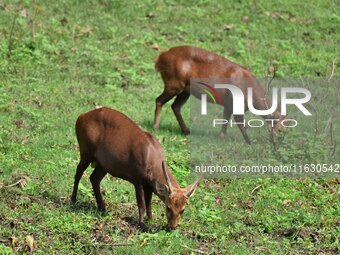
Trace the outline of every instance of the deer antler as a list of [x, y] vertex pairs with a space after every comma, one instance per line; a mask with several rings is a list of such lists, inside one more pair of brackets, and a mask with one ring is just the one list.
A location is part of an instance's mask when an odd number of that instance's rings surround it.
[[201, 173], [199, 177], [193, 182], [195, 183], [193, 183], [187, 187], [187, 191], [184, 196], [187, 198], [188, 198], [193, 195], [198, 184], [204, 177], [204, 173]]
[[169, 189], [169, 193], [171, 194], [173, 193], [172, 189], [172, 185], [169, 177], [165, 167], [165, 163], [166, 162], [162, 161], [162, 167], [163, 173], [165, 177], [166, 181], [167, 184]]

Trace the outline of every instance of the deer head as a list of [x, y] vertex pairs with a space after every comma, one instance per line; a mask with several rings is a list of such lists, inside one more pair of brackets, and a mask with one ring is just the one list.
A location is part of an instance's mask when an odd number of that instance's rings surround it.
[[163, 173], [167, 184], [163, 184], [159, 182], [156, 182], [156, 190], [158, 194], [166, 205], [167, 229], [174, 229], [177, 227], [179, 219], [183, 212], [188, 202], [188, 200], [194, 193], [197, 187], [199, 182], [203, 176], [201, 176], [192, 184], [183, 189], [174, 187], [173, 186], [166, 170], [164, 160], [162, 166]]

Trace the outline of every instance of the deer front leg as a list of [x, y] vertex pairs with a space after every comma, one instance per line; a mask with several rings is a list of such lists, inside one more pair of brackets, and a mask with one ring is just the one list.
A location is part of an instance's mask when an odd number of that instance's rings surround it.
[[234, 115], [234, 118], [242, 134], [244, 139], [247, 144], [250, 144], [250, 140], [247, 134], [245, 125], [244, 116], [242, 115]]
[[227, 107], [229, 106], [224, 106], [223, 117], [224, 118], [228, 121], [228, 123], [227, 124], [223, 124], [222, 127], [221, 131], [219, 135], [222, 138], [224, 138], [226, 134], [227, 126], [229, 122], [231, 117], [232, 112], [231, 108]]
[[144, 195], [146, 208], [146, 213], [149, 221], [150, 220], [152, 219], [152, 212], [151, 205], [152, 195], [153, 189], [147, 186], [143, 186], [144, 191]]
[[159, 129], [160, 121], [160, 113], [163, 106], [165, 104], [176, 95], [176, 91], [169, 91], [165, 89], [162, 94], [158, 97], [157, 96], [156, 103], [154, 120], [154, 124], [153, 126], [154, 130], [158, 130]]
[[145, 205], [144, 193], [143, 186], [140, 184], [135, 184], [135, 189], [137, 202], [139, 213], [139, 224], [141, 229], [144, 230], [146, 229], [146, 227], [144, 223]]

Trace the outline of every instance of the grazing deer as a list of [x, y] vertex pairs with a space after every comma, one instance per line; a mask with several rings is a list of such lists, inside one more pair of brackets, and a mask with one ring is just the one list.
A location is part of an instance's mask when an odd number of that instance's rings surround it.
[[108, 108], [103, 107], [83, 114], [79, 116], [76, 122], [76, 134], [79, 145], [80, 153], [80, 162], [77, 167], [71, 200], [74, 204], [76, 201], [78, 186], [79, 182], [84, 172], [91, 162], [94, 167], [94, 170], [90, 178], [97, 203], [99, 211], [105, 211], [105, 207], [100, 190], [100, 183], [107, 173], [113, 176], [121, 178], [130, 182], [134, 185], [139, 212], [139, 223], [142, 229], [145, 227], [144, 222], [145, 209], [148, 219], [152, 219], [151, 201], [153, 191], [166, 205], [167, 229], [173, 229], [177, 226], [180, 216], [183, 212], [189, 198], [193, 195], [198, 183], [201, 178], [199, 178], [191, 185], [183, 189], [179, 185], [164, 162], [164, 154], [161, 146], [155, 137], [151, 134], [142, 130], [138, 125], [121, 112]]
[[[247, 93], [247, 88], [251, 87], [253, 90], [253, 104], [256, 109], [261, 110], [265, 110], [271, 107], [271, 101], [266, 95], [265, 91], [260, 85], [258, 81], [252, 73], [248, 69], [212, 52], [190, 46], [178, 46], [161, 53], [156, 62], [155, 67], [160, 73], [164, 83], [164, 91], [156, 100], [156, 104], [154, 122], [154, 130], [159, 129], [160, 119], [160, 113], [162, 106], [175, 96], [176, 98], [172, 105], [173, 110], [183, 134], [189, 134], [190, 132], [183, 119], [181, 113], [181, 109], [190, 96], [190, 79], [207, 79], [223, 80], [240, 88], [245, 96]], [[229, 121], [233, 112], [233, 98], [229, 90], [222, 89], [216, 89], [221, 97], [224, 109], [223, 118]], [[280, 129], [282, 126], [281, 122], [286, 116], [281, 116], [280, 112], [277, 108], [274, 113], [270, 115], [262, 116], [264, 119], [273, 120], [272, 126], [268, 122], [268, 128], [271, 140], [273, 131]], [[237, 124], [240, 130], [246, 143], [250, 143], [245, 126], [241, 124]], [[234, 115], [234, 118], [237, 123], [244, 123], [244, 115]], [[222, 125], [221, 136], [225, 136], [227, 125]], [[248, 110], [247, 106], [247, 102], [245, 99], [245, 110]]]

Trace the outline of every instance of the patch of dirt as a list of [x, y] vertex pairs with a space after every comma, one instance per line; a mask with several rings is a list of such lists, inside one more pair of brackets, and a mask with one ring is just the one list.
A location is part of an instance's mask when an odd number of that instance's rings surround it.
[[291, 238], [295, 240], [299, 238], [305, 240], [310, 238], [313, 243], [315, 243], [319, 242], [319, 233], [315, 231], [305, 228], [303, 228], [299, 230], [295, 228], [286, 228], [288, 229], [284, 229], [278, 232], [279, 236], [287, 238]]

